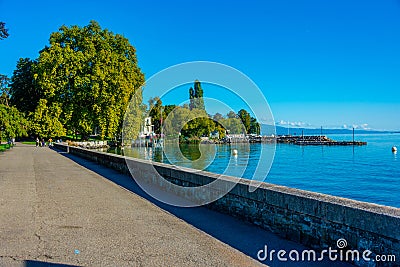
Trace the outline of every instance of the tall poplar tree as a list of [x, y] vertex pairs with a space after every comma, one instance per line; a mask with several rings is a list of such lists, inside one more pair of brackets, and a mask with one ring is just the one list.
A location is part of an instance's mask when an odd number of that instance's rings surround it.
[[195, 80], [194, 85], [194, 90], [192, 87], [189, 89], [190, 109], [198, 109], [205, 110], [205, 108], [203, 96], [203, 90], [201, 86], [201, 84], [199, 80]]

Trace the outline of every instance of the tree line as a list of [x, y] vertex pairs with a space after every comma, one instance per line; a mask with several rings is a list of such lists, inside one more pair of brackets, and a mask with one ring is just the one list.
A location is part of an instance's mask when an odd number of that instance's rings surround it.
[[[1, 75], [0, 108], [1, 115], [0, 120], [1, 134], [2, 138], [19, 137], [28, 135], [46, 138], [80, 134], [84, 138], [95, 132], [102, 138], [119, 136], [122, 130], [124, 115], [127, 109], [132, 121], [132, 139], [139, 134], [139, 122], [143, 112], [141, 87], [144, 82], [144, 75], [138, 65], [135, 49], [125, 37], [102, 28], [96, 21], [92, 21], [86, 26], [61, 26], [58, 31], [51, 34], [49, 40], [49, 44], [39, 51], [39, 55], [37, 59], [21, 58], [18, 62], [11, 78]], [[0, 23], [0, 39], [8, 38], [8, 32], [4, 23]], [[129, 105], [129, 101], [133, 96], [136, 100], [134, 105]]]
[[238, 113], [231, 111], [225, 116], [219, 113], [212, 115], [207, 113], [205, 108], [203, 96], [204, 92], [200, 81], [194, 80], [194, 86], [189, 88], [189, 104], [185, 104], [181, 106], [173, 105], [163, 105], [162, 100], [158, 97], [149, 99], [149, 114], [152, 118], [155, 133], [171, 136], [178, 136], [183, 140], [196, 140], [203, 136], [209, 137], [211, 133], [220, 138], [226, 137], [226, 134], [254, 134], [259, 135], [261, 130], [260, 125], [255, 118], [251, 116], [249, 112], [242, 108]]
[[[218, 113], [214, 115], [207, 114], [203, 97], [204, 93], [200, 81], [196, 80], [189, 90], [189, 104], [181, 106], [171, 105], [163, 105], [159, 98], [150, 99], [148, 108], [143, 104], [142, 93], [142, 86], [145, 80], [144, 75], [139, 67], [135, 49], [124, 36], [112, 32], [107, 29], [102, 29], [96, 21], [91, 21], [87, 26], [62, 26], [50, 35], [49, 44], [39, 51], [39, 55], [36, 59], [20, 58], [11, 78], [0, 74], [0, 139], [28, 136], [44, 138], [80, 135], [85, 140], [90, 134], [98, 134], [101, 139], [122, 137], [133, 140], [137, 138], [146, 110], [153, 119], [155, 132], [160, 134], [162, 124], [167, 134], [179, 135], [183, 138], [197, 138], [217, 132], [222, 139], [226, 134], [247, 133], [260, 134], [260, 125], [244, 108], [237, 113], [231, 112], [224, 116]], [[0, 21], [0, 40], [6, 39], [9, 35], [4, 23]]]

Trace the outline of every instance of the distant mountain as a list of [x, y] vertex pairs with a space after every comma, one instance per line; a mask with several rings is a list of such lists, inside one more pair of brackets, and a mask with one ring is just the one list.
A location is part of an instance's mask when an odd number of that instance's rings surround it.
[[[289, 128], [289, 131], [287, 127], [277, 126], [276, 127], [276, 134], [279, 135], [287, 135], [288, 133], [289, 132], [290, 135], [301, 135], [303, 131], [304, 135], [320, 135], [321, 133], [321, 129], [319, 128], [296, 128], [298, 127]], [[324, 129], [323, 127], [322, 132], [323, 135], [340, 134], [352, 134], [352, 129]], [[366, 130], [356, 129], [355, 132], [357, 134], [377, 134], [390, 133], [394, 133], [396, 132], [384, 131], [370, 130]], [[261, 134], [264, 135], [270, 135], [273, 131], [273, 126], [264, 124], [262, 124], [261, 127]]]

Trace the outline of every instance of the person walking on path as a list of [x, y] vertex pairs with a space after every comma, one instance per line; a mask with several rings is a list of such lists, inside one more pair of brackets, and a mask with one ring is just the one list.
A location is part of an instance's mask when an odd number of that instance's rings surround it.
[[36, 147], [40, 146], [39, 145], [39, 138], [37, 136], [36, 141]]

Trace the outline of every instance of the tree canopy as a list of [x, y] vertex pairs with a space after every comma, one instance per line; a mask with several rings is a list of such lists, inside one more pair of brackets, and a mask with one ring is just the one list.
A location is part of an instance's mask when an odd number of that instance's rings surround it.
[[36, 62], [28, 58], [20, 58], [14, 71], [11, 79], [10, 90], [10, 103], [16, 107], [22, 112], [28, 114], [35, 111], [40, 99], [44, 97], [41, 91], [36, 84], [34, 80], [34, 70]]
[[227, 115], [228, 118], [237, 118], [237, 114], [233, 111], [229, 111]]
[[260, 123], [258, 123], [256, 118], [252, 117], [251, 116], [250, 124], [249, 133], [252, 134], [260, 135], [261, 133], [261, 127]]
[[194, 109], [190, 110], [189, 108], [177, 106], [170, 112], [163, 125], [164, 129], [164, 133], [167, 135], [174, 136], [178, 135], [180, 133], [183, 137], [192, 138], [194, 137], [209, 136], [210, 132], [215, 129], [215, 125], [212, 119], [209, 118], [207, 113], [202, 109]]
[[[144, 76], [137, 64], [136, 51], [126, 38], [121, 35], [112, 33], [106, 29], [102, 29], [97, 22], [91, 21], [89, 25], [83, 27], [75, 26], [62, 26], [59, 31], [51, 34], [50, 39], [50, 46], [46, 47], [41, 51], [34, 70], [34, 79], [40, 89], [45, 102], [41, 102], [42, 106], [46, 106], [50, 115], [54, 120], [53, 126], [62, 124], [67, 131], [73, 133], [78, 132], [85, 136], [89, 135], [95, 127], [99, 128], [101, 137], [110, 136], [115, 136], [122, 131], [123, 116], [128, 107], [129, 101], [135, 94], [136, 103], [142, 103], [141, 87], [144, 82]], [[141, 114], [140, 105], [129, 107], [131, 113]], [[62, 110], [61, 114], [57, 112], [58, 108]]]
[[248, 132], [249, 134], [250, 126], [251, 117], [250, 114], [246, 110], [242, 109], [240, 109], [237, 115], [241, 120], [245, 128], [247, 134]]
[[48, 138], [52, 137], [63, 136], [67, 133], [62, 123], [58, 119], [62, 111], [60, 105], [57, 103], [53, 103], [48, 107], [46, 99], [40, 99], [37, 107], [36, 108], [34, 113], [31, 113], [31, 130], [37, 135], [41, 137]]
[[226, 137], [226, 133], [231, 134], [260, 134], [260, 125], [254, 117], [251, 117], [250, 113], [243, 108], [237, 113], [231, 111], [225, 116], [219, 113], [212, 115], [207, 114], [204, 106], [203, 93], [200, 82], [197, 79], [194, 83], [194, 89], [190, 86], [189, 95], [190, 105], [186, 104], [182, 106], [170, 105], [163, 106], [160, 98], [156, 97], [150, 98], [149, 102], [150, 110], [149, 114], [152, 118], [152, 121], [154, 125], [155, 133], [159, 134], [161, 131], [161, 127], [164, 127], [164, 134], [168, 136], [176, 136], [180, 134], [181, 138], [195, 140], [203, 136], [210, 136], [210, 133], [217, 131], [220, 138]]
[[[30, 133], [42, 137], [54, 137], [79, 133], [85, 138], [96, 130], [103, 137], [120, 137], [121, 133], [125, 139], [134, 139], [138, 136], [146, 109], [142, 97], [142, 86], [144, 82], [144, 75], [138, 66], [136, 51], [126, 38], [101, 27], [96, 21], [92, 21], [86, 26], [63, 26], [50, 35], [49, 45], [41, 50], [38, 59], [20, 58], [11, 79], [4, 75], [0, 75], [0, 101], [2, 134], [11, 137], [26, 135], [29, 126]], [[182, 106], [170, 105], [163, 106], [161, 99], [157, 97], [149, 100], [149, 114], [153, 120], [155, 132], [160, 135], [164, 120], [169, 119], [164, 126], [168, 133], [189, 138], [197, 138], [203, 136], [210, 136], [211, 132], [218, 131], [220, 139], [227, 133], [260, 133], [260, 126], [250, 113], [243, 109], [236, 113], [232, 111], [225, 116], [218, 113], [213, 116], [206, 113], [203, 95], [204, 93], [200, 80], [195, 80], [193, 86], [189, 90], [189, 103]], [[4, 23], [0, 23], [0, 36], [2, 40], [9, 35]]]
[[20, 137], [27, 135], [28, 126], [28, 122], [25, 118], [22, 113], [18, 111], [15, 107], [11, 107], [0, 103], [0, 144], [2, 139], [6, 139]]

